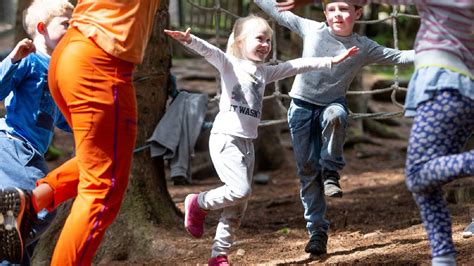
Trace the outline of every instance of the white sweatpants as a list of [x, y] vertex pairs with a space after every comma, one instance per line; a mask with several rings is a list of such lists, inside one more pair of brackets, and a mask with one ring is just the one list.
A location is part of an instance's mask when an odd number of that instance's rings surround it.
[[201, 208], [208, 210], [212, 210], [223, 209], [216, 231], [216, 233], [213, 243], [211, 257], [227, 254], [233, 242], [234, 236], [234, 232], [239, 226], [247, 206], [247, 202], [251, 195], [251, 188], [255, 157], [252, 139], [247, 139], [225, 134], [219, 134], [215, 133], [210, 136], [209, 146], [211, 158], [218, 175], [224, 185], [206, 192], [201, 192], [198, 198], [198, 202]]

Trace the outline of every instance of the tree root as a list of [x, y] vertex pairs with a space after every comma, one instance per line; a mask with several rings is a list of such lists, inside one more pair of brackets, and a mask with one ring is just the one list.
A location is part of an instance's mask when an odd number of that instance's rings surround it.
[[355, 145], [363, 143], [378, 146], [382, 146], [382, 145], [366, 135], [358, 135], [356, 136], [352, 136], [348, 138], [347, 139], [344, 144], [344, 148], [353, 148]]
[[387, 126], [375, 120], [369, 119], [365, 119], [363, 122], [364, 127], [365, 131], [369, 132], [380, 138], [393, 139], [404, 139], [404, 137], [400, 134], [394, 131], [393, 131]]

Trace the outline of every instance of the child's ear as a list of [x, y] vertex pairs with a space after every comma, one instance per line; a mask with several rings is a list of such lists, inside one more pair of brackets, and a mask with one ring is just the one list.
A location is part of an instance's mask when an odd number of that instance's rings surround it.
[[363, 8], [361, 7], [356, 7], [355, 11], [356, 19], [357, 20], [359, 20], [361, 17], [363, 13]]
[[45, 35], [46, 33], [46, 26], [44, 22], [38, 22], [36, 28], [37, 30], [41, 35]]

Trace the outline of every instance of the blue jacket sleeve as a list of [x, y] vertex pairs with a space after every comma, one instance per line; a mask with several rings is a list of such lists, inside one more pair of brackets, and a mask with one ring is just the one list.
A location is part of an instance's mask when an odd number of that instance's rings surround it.
[[25, 59], [21, 60], [14, 64], [11, 63], [11, 59], [7, 56], [0, 64], [0, 100], [4, 100], [10, 93], [10, 92], [14, 90], [26, 74]]

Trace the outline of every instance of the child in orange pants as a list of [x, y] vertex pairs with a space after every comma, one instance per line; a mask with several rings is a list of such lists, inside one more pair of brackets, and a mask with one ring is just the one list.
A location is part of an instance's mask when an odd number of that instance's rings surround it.
[[[71, 19], [71, 26], [56, 48], [51, 59], [48, 81], [51, 93], [56, 103], [73, 130], [76, 149], [76, 156], [53, 171], [38, 182], [38, 186], [31, 192], [20, 190], [13, 190], [12, 199], [21, 203], [15, 211], [16, 226], [23, 232], [28, 225], [30, 215], [44, 208], [53, 209], [65, 200], [76, 197], [55, 249], [51, 265], [90, 265], [93, 257], [108, 226], [112, 223], [118, 212], [127, 186], [137, 128], [137, 113], [135, 93], [132, 83], [133, 65], [141, 62], [151, 29], [153, 20], [159, 5], [160, 0], [132, 1], [111, 0], [104, 1], [79, 0]], [[20, 245], [23, 233], [18, 241], [6, 245]]]
[[90, 262], [107, 228], [112, 222], [118, 212], [127, 185], [136, 133], [136, 106], [135, 93], [132, 82], [133, 63], [111, 57], [78, 31], [73, 28], [68, 31], [56, 51], [60, 56], [55, 56], [51, 62], [49, 82], [51, 93], [61, 111], [72, 128], [76, 145], [76, 156], [67, 163], [62, 165], [38, 182], [38, 184], [47, 183], [54, 191], [54, 206], [67, 199], [77, 196], [57, 244], [54, 255], [53, 262]]

